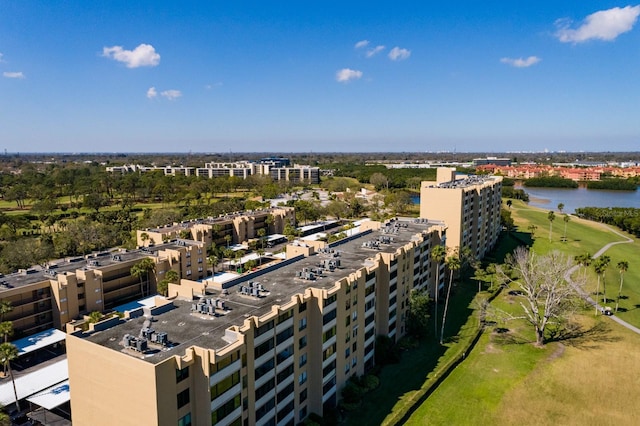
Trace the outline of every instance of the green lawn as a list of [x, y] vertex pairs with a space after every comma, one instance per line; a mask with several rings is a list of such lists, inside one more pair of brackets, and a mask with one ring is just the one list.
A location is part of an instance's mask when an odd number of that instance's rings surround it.
[[[534, 347], [531, 330], [523, 323], [517, 321], [496, 325], [509, 330], [501, 333], [489, 328], [472, 352], [412, 415], [407, 425], [472, 425], [555, 424], [572, 425], [595, 424], [640, 424], [640, 412], [637, 408], [640, 392], [637, 373], [640, 369], [640, 336], [629, 331], [603, 316], [595, 317], [589, 308], [576, 319], [581, 323], [583, 334], [571, 339], [549, 343], [542, 349]], [[559, 241], [565, 231], [561, 216], [554, 223], [551, 243], [549, 239], [549, 224], [546, 211], [530, 208], [522, 203], [514, 202], [512, 213], [520, 232], [527, 231], [530, 224], [538, 226], [533, 239], [533, 249], [540, 253], [556, 249], [573, 256], [587, 251], [593, 254], [606, 244], [622, 239], [601, 225], [572, 218], [567, 227], [567, 242]], [[634, 270], [632, 260], [640, 257], [640, 244], [635, 243], [614, 246], [606, 254], [611, 257], [613, 265], [622, 259], [630, 260], [630, 268], [625, 277], [624, 299], [620, 303], [626, 310], [618, 314], [625, 320], [640, 326], [640, 271]], [[493, 303], [501, 309], [514, 310], [518, 307], [517, 297], [504, 292]], [[607, 272], [607, 296], [611, 299], [616, 295], [619, 275], [614, 265]], [[589, 270], [587, 288], [595, 292], [595, 275]]]
[[[514, 201], [511, 210], [519, 232], [529, 232], [528, 228], [531, 223], [538, 227], [534, 234], [534, 249], [541, 254], [555, 249], [573, 256], [587, 252], [593, 255], [607, 243], [624, 240], [620, 236], [612, 232], [609, 226], [572, 217], [567, 226], [567, 242], [561, 242], [564, 231], [564, 223], [561, 215], [556, 215], [556, 219], [553, 223], [552, 238], [549, 242], [549, 222], [547, 218], [547, 211], [530, 207], [520, 201]], [[605, 274], [606, 294], [608, 301], [608, 306], [614, 307], [620, 283], [620, 275], [616, 264], [622, 260], [629, 261], [629, 269], [624, 275], [624, 282], [618, 317], [640, 328], [640, 268], [634, 263], [634, 259], [640, 259], [640, 243], [636, 240], [630, 244], [621, 244], [612, 246], [605, 254], [611, 258], [611, 262]], [[587, 278], [584, 288], [595, 296], [597, 281], [596, 275], [592, 265], [587, 272]], [[582, 277], [583, 272], [581, 268], [573, 277]], [[602, 302], [602, 294], [598, 298]], [[618, 230], [623, 235], [628, 235]]]

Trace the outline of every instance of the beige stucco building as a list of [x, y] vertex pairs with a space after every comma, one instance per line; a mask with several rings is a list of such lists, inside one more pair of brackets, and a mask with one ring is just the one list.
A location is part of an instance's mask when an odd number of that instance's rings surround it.
[[481, 259], [495, 244], [501, 230], [500, 216], [502, 177], [498, 176], [468, 176], [456, 180], [455, 169], [447, 168], [437, 168], [437, 182], [422, 182], [421, 188], [420, 217], [432, 220], [440, 220], [446, 223], [448, 229], [446, 243], [447, 247], [451, 249], [468, 247], [476, 258]]
[[260, 229], [264, 229], [265, 235], [276, 234], [281, 234], [287, 224], [295, 224], [295, 208], [283, 206], [265, 209], [222, 215], [218, 217], [198, 219], [170, 224], [160, 227], [140, 230], [136, 233], [138, 246], [152, 246], [162, 242], [179, 238], [184, 238], [202, 242], [209, 248], [213, 242], [218, 246], [242, 243], [254, 238], [258, 238]]
[[446, 229], [442, 224], [417, 219], [384, 223], [369, 221], [362, 222], [352, 236], [341, 244], [330, 247], [320, 242], [293, 245], [284, 260], [270, 270], [226, 291], [187, 285], [170, 286], [168, 301], [146, 309], [140, 318], [130, 315], [119, 324], [98, 333], [70, 335], [67, 341], [73, 422], [77, 424], [106, 425], [295, 425], [314, 412], [320, 414], [335, 406], [341, 388], [350, 377], [362, 374], [374, 365], [375, 336], [384, 335], [396, 340], [406, 333], [407, 301], [412, 290], [428, 290], [434, 286], [435, 266], [429, 251], [445, 237]]
[[[4, 320], [12, 321], [16, 337], [27, 336], [53, 327], [62, 329], [66, 323], [85, 314], [95, 311], [101, 312], [120, 304], [155, 294], [157, 282], [163, 279], [165, 272], [172, 269], [179, 273], [180, 277], [196, 280], [207, 276], [206, 253], [203, 242], [178, 240], [172, 242], [138, 250], [114, 250], [52, 261], [43, 267], [39, 265], [0, 277], [0, 300], [7, 301], [11, 304], [12, 310], [4, 315]], [[145, 258], [152, 259], [154, 267], [147, 276], [139, 278], [131, 275], [131, 268]]]

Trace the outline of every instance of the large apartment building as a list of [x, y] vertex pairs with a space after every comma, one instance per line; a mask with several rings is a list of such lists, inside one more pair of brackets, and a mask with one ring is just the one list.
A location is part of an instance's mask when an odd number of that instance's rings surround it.
[[295, 225], [295, 208], [283, 206], [271, 208], [226, 214], [220, 216], [179, 222], [165, 225], [161, 227], [137, 230], [137, 246], [152, 246], [160, 242], [180, 238], [184, 238], [202, 242], [208, 247], [213, 243], [219, 246], [242, 243], [259, 237], [259, 230], [264, 229], [265, 235], [276, 234], [281, 234], [287, 224]]
[[[94, 311], [102, 312], [118, 305], [156, 293], [156, 283], [168, 270], [173, 269], [183, 277], [194, 280], [205, 278], [207, 273], [206, 252], [203, 243], [189, 240], [176, 240], [151, 247], [134, 250], [114, 250], [52, 261], [43, 266], [39, 265], [10, 274], [0, 276], [0, 300], [9, 302], [13, 309], [4, 315], [4, 320], [12, 321], [16, 337], [28, 336], [53, 327], [61, 329], [70, 321]], [[145, 258], [152, 259], [154, 267], [147, 277], [139, 278], [131, 275], [131, 268]]]
[[449, 168], [438, 168], [436, 182], [422, 182], [421, 187], [420, 217], [444, 221], [448, 228], [446, 244], [450, 249], [468, 247], [476, 258], [481, 259], [493, 248], [501, 231], [500, 216], [502, 177], [498, 176], [466, 176], [460, 179], [456, 179], [455, 169]]
[[318, 184], [320, 180], [320, 168], [304, 165], [290, 165], [289, 159], [279, 158], [265, 158], [258, 162], [244, 161], [225, 163], [216, 162], [205, 163], [203, 167], [174, 166], [150, 167], [135, 164], [105, 167], [107, 172], [124, 174], [134, 172], [144, 173], [156, 171], [161, 172], [168, 176], [174, 176], [178, 175], [203, 177], [207, 178], [226, 177], [236, 177], [244, 179], [254, 175], [268, 176], [277, 181], [285, 181], [293, 183], [303, 183]]
[[396, 340], [405, 334], [408, 299], [412, 290], [429, 290], [435, 287], [435, 266], [430, 254], [432, 248], [442, 242], [448, 232], [441, 222], [415, 219], [385, 223], [363, 220], [347, 239], [330, 245], [320, 241], [308, 241], [288, 245], [286, 259], [246, 277], [246, 283], [227, 288], [200, 285], [183, 281], [182, 285], [170, 285], [168, 299], [156, 298], [154, 305], [143, 309], [144, 317], [127, 313], [119, 324], [96, 333], [69, 335], [67, 341], [73, 422], [77, 424], [106, 425], [295, 425], [313, 412], [321, 415], [336, 405], [340, 390], [350, 377], [361, 375], [374, 365], [375, 339], [380, 334]]

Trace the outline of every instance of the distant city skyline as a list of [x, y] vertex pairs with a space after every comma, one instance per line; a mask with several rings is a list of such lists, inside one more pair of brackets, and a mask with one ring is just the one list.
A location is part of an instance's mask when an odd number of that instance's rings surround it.
[[637, 151], [640, 144], [640, 85], [636, 84], [640, 75], [640, 5], [602, 1], [534, 2], [530, 4], [495, 2], [355, 2], [193, 2], [184, 4], [165, 1], [99, 2], [72, 1], [63, 3], [8, 0], [0, 5], [0, 151], [9, 153], [52, 152], [235, 152], [563, 152]]

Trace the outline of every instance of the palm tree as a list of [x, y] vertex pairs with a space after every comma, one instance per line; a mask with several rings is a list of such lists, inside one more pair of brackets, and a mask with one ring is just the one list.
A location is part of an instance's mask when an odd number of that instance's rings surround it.
[[565, 206], [563, 203], [559, 203], [557, 206], [558, 211], [561, 213], [562, 213]]
[[431, 254], [431, 258], [436, 262], [436, 280], [434, 296], [435, 296], [435, 307], [434, 322], [435, 334], [437, 337], [438, 323], [438, 300], [440, 277], [440, 266], [441, 262], [445, 259], [446, 255], [446, 247], [442, 245], [438, 245], [432, 248]]
[[231, 269], [231, 265], [230, 263], [231, 259], [234, 254], [234, 250], [228, 248], [223, 251], [224, 258], [225, 257], [229, 262], [229, 269]]
[[[604, 258], [608, 256], [604, 256], [597, 259], [594, 264], [594, 269], [597, 275], [596, 302], [598, 297], [601, 277], [604, 277], [604, 272], [608, 265], [608, 261]], [[596, 316], [598, 311], [597, 307], [597, 303], [596, 303], [595, 312]]]
[[622, 260], [617, 263], [617, 267], [619, 271], [620, 275], [620, 285], [618, 295], [616, 300], [616, 304], [615, 311], [617, 313], [619, 305], [619, 300], [621, 296], [621, 293], [623, 285], [623, 280], [624, 274], [628, 269], [629, 265], [628, 261], [624, 260]]
[[264, 248], [265, 242], [266, 231], [265, 228], [260, 228], [259, 230], [258, 228], [257, 234], [260, 238], [261, 243], [261, 247]]
[[443, 343], [443, 337], [445, 325], [448, 306], [453, 277], [454, 273], [461, 267], [461, 260], [457, 252], [452, 255], [446, 258], [446, 265], [450, 272], [449, 282], [447, 292], [445, 304], [441, 329], [440, 342], [441, 346]]
[[2, 299], [4, 300], [0, 300], [0, 321], [4, 322], [5, 315], [13, 310], [13, 307], [10, 301], [6, 300]]
[[257, 253], [259, 257], [259, 266], [261, 266], [262, 258], [264, 256], [265, 252], [264, 248], [261, 248], [257, 250]]
[[13, 323], [10, 321], [2, 321], [4, 322], [0, 322], [0, 336], [2, 336], [5, 343], [8, 342], [9, 336], [10, 338], [13, 334], [14, 330], [13, 329]]
[[144, 258], [139, 262], [133, 265], [130, 270], [130, 274], [140, 279], [140, 285], [142, 298], [145, 296], [144, 287], [144, 283], [142, 279], [143, 276], [146, 276], [147, 287], [147, 291], [149, 287], [149, 272], [155, 269], [155, 262], [150, 258]]
[[174, 270], [168, 270], [165, 275], [165, 279], [169, 281], [167, 282], [174, 283], [178, 283], [179, 277], [180, 279], [178, 272], [177, 272]]
[[567, 242], [566, 241], [567, 225], [570, 220], [571, 220], [569, 215], [567, 214], [563, 215], [564, 227], [563, 241]]
[[602, 272], [603, 295], [603, 305], [606, 305], [607, 301], [606, 294], [606, 269], [607, 269], [609, 265], [611, 260], [609, 256], [605, 255], [599, 258], [603, 260], [601, 260], [604, 268]]
[[8, 371], [13, 387], [15, 399], [16, 407], [19, 412], [20, 408], [17, 391], [13, 374], [10, 363], [18, 357], [18, 350], [16, 346], [10, 343], [5, 342], [0, 344], [0, 362], [3, 366], [6, 372]]
[[228, 234], [224, 236], [224, 240], [226, 241], [227, 247], [228, 249], [230, 244], [230, 243], [232, 239], [232, 236], [229, 234]]
[[146, 232], [144, 232], [140, 234], [140, 240], [142, 241], [143, 245], [144, 247], [146, 242], [148, 239], [149, 241], [149, 234]]
[[212, 271], [215, 276], [215, 270], [218, 263], [219, 259], [217, 255], [212, 255], [208, 257], [208, 261], [212, 266]]
[[552, 239], [552, 224], [555, 219], [555, 214], [553, 211], [549, 211], [547, 217], [550, 223], [549, 240], [550, 242]]
[[536, 230], [537, 230], [537, 226], [533, 224], [530, 224], [528, 227], [529, 230], [532, 238], [533, 238]]

